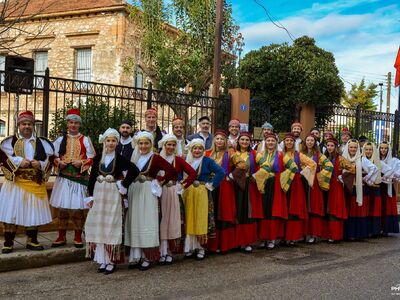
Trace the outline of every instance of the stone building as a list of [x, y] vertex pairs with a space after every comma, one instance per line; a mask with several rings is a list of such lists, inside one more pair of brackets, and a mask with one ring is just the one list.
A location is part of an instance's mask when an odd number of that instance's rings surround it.
[[[22, 22], [23, 30], [18, 34], [10, 30], [7, 37], [0, 37], [2, 43], [6, 43], [5, 47], [0, 46], [0, 70], [4, 70], [5, 56], [14, 51], [23, 56], [35, 58], [35, 74], [43, 75], [48, 66], [50, 72], [50, 76], [73, 79], [136, 87], [143, 87], [143, 74], [137, 67], [134, 74], [123, 72], [123, 65], [128, 57], [140, 60], [140, 52], [139, 29], [129, 18], [129, 6], [122, 0], [71, 0], [67, 1], [51, 0], [29, 0], [23, 11], [13, 13], [18, 17], [27, 19]], [[0, 137], [12, 133], [8, 128], [13, 126], [13, 116], [16, 112], [14, 95], [7, 94], [2, 90], [0, 97]], [[43, 107], [41, 95], [36, 93], [35, 97], [21, 95], [18, 110], [29, 109], [36, 111], [39, 127], [42, 119], [41, 111]], [[50, 113], [55, 111], [55, 101], [50, 101]]]

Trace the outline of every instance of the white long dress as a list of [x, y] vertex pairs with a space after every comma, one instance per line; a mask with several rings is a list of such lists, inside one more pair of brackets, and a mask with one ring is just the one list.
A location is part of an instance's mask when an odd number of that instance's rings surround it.
[[[125, 227], [125, 245], [131, 247], [130, 261], [137, 260], [145, 256], [140, 249], [145, 248], [153, 248], [159, 246], [159, 231], [158, 208], [158, 199], [152, 192], [151, 181], [140, 182], [136, 181], [128, 188], [128, 212], [126, 216]], [[145, 171], [151, 162], [152, 152], [141, 156], [136, 164], [141, 172]]]

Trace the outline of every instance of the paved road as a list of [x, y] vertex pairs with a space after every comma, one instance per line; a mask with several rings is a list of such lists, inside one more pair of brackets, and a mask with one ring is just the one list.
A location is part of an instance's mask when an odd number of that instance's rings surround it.
[[9, 272], [0, 274], [0, 299], [101, 299], [118, 297], [118, 299], [158, 298], [163, 299], [189, 298], [198, 299], [248, 299], [252, 298], [263, 299], [297, 299], [301, 297], [305, 299], [383, 299], [400, 296], [394, 295], [396, 286], [400, 284], [400, 235], [391, 237], [366, 240], [361, 242], [350, 242], [333, 245], [322, 243], [315, 245], [300, 245], [294, 248], [281, 247], [272, 251], [258, 250], [250, 255], [235, 252], [223, 255], [214, 255], [201, 262], [190, 260], [179, 260], [172, 266], [158, 266], [146, 272], [135, 270], [127, 270], [126, 266], [121, 266], [114, 274], [107, 276], [96, 273], [96, 265], [90, 262], [86, 262]]

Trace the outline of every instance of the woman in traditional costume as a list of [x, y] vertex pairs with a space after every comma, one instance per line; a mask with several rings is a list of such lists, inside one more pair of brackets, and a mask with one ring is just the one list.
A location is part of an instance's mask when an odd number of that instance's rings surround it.
[[[115, 263], [124, 261], [124, 253], [122, 243], [122, 228], [123, 216], [122, 199], [121, 195], [126, 195], [129, 186], [139, 174], [139, 171], [135, 164], [131, 163], [122, 156], [116, 153], [115, 149], [119, 141], [120, 136], [117, 130], [109, 128], [99, 138], [99, 142], [103, 144], [103, 151], [102, 156], [96, 156], [90, 174], [88, 189], [89, 197], [84, 200], [90, 208], [85, 225], [85, 237], [87, 245], [87, 255], [99, 264], [98, 272], [102, 272], [107, 275], [113, 273], [115, 269]], [[122, 173], [127, 170], [125, 178]]]
[[393, 181], [400, 181], [400, 160], [396, 158], [392, 157], [392, 151], [389, 142], [382, 142], [379, 146], [379, 150], [380, 158], [382, 166], [382, 181], [381, 186], [382, 208], [382, 234], [386, 235], [389, 233], [399, 233], [398, 211], [397, 207], [396, 192], [393, 185]]
[[369, 234], [371, 236], [375, 236], [380, 235], [382, 230], [381, 226], [382, 222], [381, 218], [382, 214], [382, 203], [380, 185], [382, 183], [382, 179], [381, 175], [382, 171], [382, 166], [379, 155], [378, 150], [373, 142], [366, 142], [362, 149], [362, 153], [363, 157], [365, 157], [378, 168], [378, 172], [374, 181], [371, 180], [369, 184], [365, 187], [366, 191], [369, 196]]
[[[159, 222], [158, 199], [161, 195], [163, 185], [170, 181], [176, 181], [177, 173], [174, 167], [159, 155], [153, 152], [153, 134], [145, 131], [136, 134], [133, 141], [134, 145], [134, 151], [132, 155], [131, 161], [136, 164], [140, 171], [140, 174], [134, 183], [129, 187], [128, 196], [129, 208], [126, 216], [125, 229], [125, 245], [131, 247], [129, 258], [129, 268], [132, 269], [137, 267], [142, 271], [148, 270], [153, 262], [159, 260], [160, 256], [159, 248], [160, 244], [159, 239]], [[164, 171], [164, 176], [157, 176], [160, 171]]]
[[[372, 184], [375, 180], [379, 171], [377, 167], [365, 157], [361, 155], [359, 148], [359, 142], [355, 139], [351, 139], [344, 145], [342, 156], [355, 166], [355, 175], [354, 185], [351, 193], [346, 193], [346, 201], [348, 214], [348, 218], [345, 222], [344, 238], [352, 240], [355, 239], [359, 239], [368, 237], [369, 233], [368, 219], [369, 211], [369, 197], [367, 193], [367, 189], [363, 182]], [[346, 170], [342, 176], [345, 176]]]
[[202, 245], [206, 244], [209, 238], [215, 238], [215, 223], [214, 216], [213, 201], [211, 192], [220, 185], [225, 175], [224, 170], [212, 159], [204, 156], [205, 148], [204, 140], [195, 137], [187, 146], [189, 151], [186, 160], [197, 173], [197, 178], [192, 185], [183, 192], [183, 199], [185, 207], [186, 227], [186, 235], [184, 249], [186, 258], [194, 256], [198, 260], [203, 260], [205, 257], [205, 250]]
[[259, 190], [262, 194], [262, 198], [264, 217], [259, 224], [259, 239], [267, 242], [262, 244], [268, 249], [274, 249], [276, 240], [284, 238], [285, 230], [285, 224], [288, 217], [287, 199], [286, 194], [297, 170], [295, 162], [288, 156], [277, 150], [278, 142], [277, 138], [275, 134], [268, 134], [265, 138], [265, 150], [257, 155], [257, 163], [261, 168], [254, 174]]
[[316, 242], [317, 238], [321, 238], [323, 234], [323, 222], [325, 214], [325, 209], [323, 191], [328, 191], [329, 189], [331, 176], [333, 171], [333, 166], [326, 156], [320, 152], [320, 149], [317, 144], [317, 138], [311, 134], [306, 137], [304, 144], [303, 142], [301, 152], [313, 160], [317, 166], [316, 175], [312, 187], [306, 188], [307, 195], [309, 216], [307, 230], [307, 238], [306, 242], [311, 244]]
[[297, 170], [291, 183], [287, 193], [288, 209], [288, 218], [285, 230], [285, 238], [289, 246], [290, 245], [294, 245], [296, 241], [302, 240], [307, 233], [308, 215], [307, 202], [305, 189], [313, 186], [316, 169], [316, 163], [311, 159], [305, 155], [295, 150], [295, 136], [291, 133], [287, 133], [284, 140], [283, 152], [293, 160], [294, 160], [297, 166]]
[[215, 188], [212, 193], [214, 204], [214, 217], [216, 224], [216, 235], [215, 239], [210, 239], [207, 245], [207, 249], [214, 252], [224, 252], [237, 247], [235, 233], [236, 211], [236, 198], [232, 172], [234, 167], [245, 169], [245, 163], [237, 158], [240, 158], [234, 155], [235, 151], [232, 147], [228, 147], [228, 134], [223, 130], [217, 130], [214, 135], [213, 144], [211, 149], [206, 151], [205, 155], [213, 159], [224, 170], [225, 176], [218, 188]]
[[[179, 251], [182, 232], [181, 233], [182, 222], [181, 215], [180, 196], [185, 188], [186, 189], [193, 183], [197, 176], [196, 171], [182, 158], [176, 155], [177, 145], [178, 141], [176, 136], [172, 134], [167, 134], [159, 141], [158, 146], [161, 150], [160, 155], [162, 157], [170, 164], [174, 167], [178, 174], [178, 181], [170, 181], [163, 186], [162, 191], [161, 200], [160, 198], [161, 206], [160, 237], [160, 258], [159, 263], [163, 265], [171, 265], [173, 260], [172, 253]], [[164, 171], [161, 171], [160, 175], [164, 175]]]
[[[355, 165], [351, 163], [339, 154], [339, 142], [332, 137], [324, 142], [326, 149], [325, 154], [332, 163], [333, 165], [333, 172], [330, 181], [330, 189], [324, 193], [325, 205], [325, 214], [323, 230], [323, 238], [327, 238], [330, 243], [333, 243], [343, 239], [344, 227], [344, 222], [347, 218], [348, 214], [346, 206], [345, 191], [344, 181], [342, 175], [343, 170], [346, 170], [350, 174], [355, 174]], [[352, 180], [350, 189], [354, 188]]]
[[256, 161], [256, 151], [251, 149], [251, 134], [247, 132], [242, 132], [238, 139], [237, 150], [235, 154], [237, 161], [243, 161], [246, 163], [244, 180], [235, 179], [236, 209], [237, 213], [236, 236], [236, 244], [246, 253], [251, 253], [253, 249], [252, 245], [256, 243], [258, 239], [258, 225], [257, 221], [263, 219], [264, 215], [263, 213], [262, 198], [261, 194], [258, 189], [255, 179], [253, 175], [258, 171], [259, 167]]

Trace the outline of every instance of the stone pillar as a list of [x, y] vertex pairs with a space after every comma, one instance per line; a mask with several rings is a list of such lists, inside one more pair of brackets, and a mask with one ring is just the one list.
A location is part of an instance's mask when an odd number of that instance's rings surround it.
[[300, 123], [302, 124], [303, 128], [302, 135], [301, 133], [301, 138], [303, 139], [307, 136], [311, 129], [311, 128], [315, 127], [315, 107], [311, 105], [303, 105], [301, 106], [300, 117]]
[[247, 126], [247, 131], [248, 129], [249, 124], [250, 94], [250, 90], [246, 89], [237, 88], [233, 89], [229, 89], [229, 92], [231, 96], [231, 119], [235, 118], [239, 120], [241, 124], [241, 128], [242, 130], [242, 126]]

